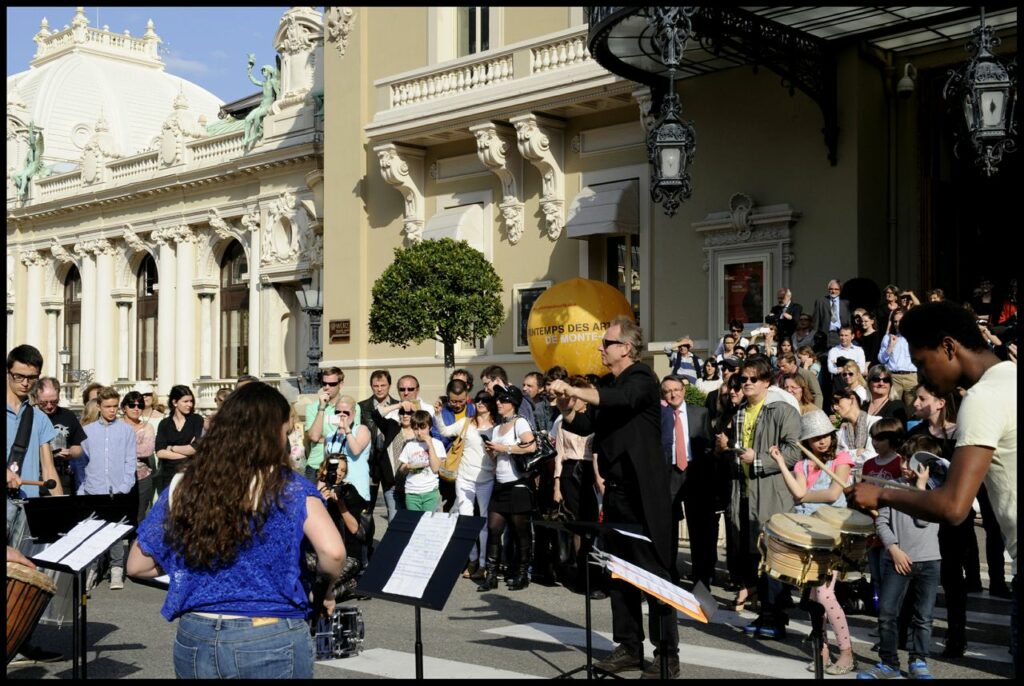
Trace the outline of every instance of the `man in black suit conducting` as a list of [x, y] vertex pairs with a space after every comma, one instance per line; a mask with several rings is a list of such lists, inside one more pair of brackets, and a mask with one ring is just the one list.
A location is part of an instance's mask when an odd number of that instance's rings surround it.
[[[685, 387], [680, 376], [670, 375], [662, 378], [661, 389], [663, 401], [661, 427], [663, 457], [668, 470], [674, 522], [683, 519], [684, 507], [690, 544], [691, 558], [691, 579], [695, 584], [699, 581], [710, 590], [716, 564], [719, 512], [725, 508], [725, 503], [716, 502], [715, 494], [720, 490], [716, 487], [715, 462], [712, 454], [707, 409], [685, 403]], [[678, 536], [673, 536], [673, 563], [678, 558]], [[669, 567], [676, 582], [676, 564]]]
[[[589, 405], [585, 415], [571, 411], [563, 417], [563, 428], [580, 435], [595, 434], [594, 447], [598, 461], [598, 470], [604, 482], [603, 506], [605, 522], [639, 524], [650, 542], [617, 534], [607, 536], [605, 550], [669, 581], [674, 578], [673, 522], [670, 496], [661, 449], [661, 411], [658, 380], [649, 366], [638, 361], [642, 350], [642, 332], [631, 317], [617, 317], [604, 333], [600, 346], [602, 363], [611, 371], [599, 381], [597, 388], [577, 388], [559, 380], [553, 381], [548, 390], [557, 396], [582, 399]], [[623, 580], [612, 581], [610, 590], [614, 640], [618, 645], [609, 656], [594, 664], [598, 669], [611, 673], [642, 668], [644, 638], [641, 591]], [[648, 596], [650, 636], [655, 645], [660, 643], [663, 618], [670, 677], [679, 675], [678, 634], [674, 608]], [[661, 672], [657, 658], [644, 672], [644, 678], [658, 678]]]

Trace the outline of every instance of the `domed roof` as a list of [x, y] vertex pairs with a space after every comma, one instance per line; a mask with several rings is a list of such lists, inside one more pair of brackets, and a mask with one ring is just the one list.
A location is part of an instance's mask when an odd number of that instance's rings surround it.
[[45, 20], [34, 39], [39, 47], [29, 70], [7, 77], [8, 114], [12, 101], [23, 104], [25, 116], [43, 131], [45, 141], [44, 160], [48, 163], [78, 161], [99, 120], [105, 119], [117, 153], [128, 156], [149, 148], [174, 109], [175, 99], [183, 93], [194, 116], [205, 115], [209, 122], [214, 122], [223, 101], [200, 86], [166, 72], [157, 51], [159, 40], [151, 21], [143, 38], [88, 27], [83, 8], [79, 8], [72, 26], [51, 34]]

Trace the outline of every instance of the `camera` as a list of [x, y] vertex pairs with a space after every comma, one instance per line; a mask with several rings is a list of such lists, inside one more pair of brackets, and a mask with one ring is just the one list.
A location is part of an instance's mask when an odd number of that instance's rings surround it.
[[327, 461], [324, 482], [329, 485], [333, 485], [337, 480], [337, 476], [340, 463], [340, 459], [336, 457], [330, 457]]
[[366, 502], [359, 494], [356, 488], [353, 484], [346, 482], [339, 484], [336, 490], [339, 500], [343, 502], [345, 506], [350, 512], [359, 513], [365, 506]]

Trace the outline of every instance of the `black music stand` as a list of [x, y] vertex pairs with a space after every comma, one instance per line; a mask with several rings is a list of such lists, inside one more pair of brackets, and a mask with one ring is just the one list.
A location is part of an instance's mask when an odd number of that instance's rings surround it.
[[[596, 535], [617, 532], [624, 532], [642, 534], [642, 530], [639, 524], [624, 524], [571, 521], [564, 522], [540, 520], [535, 520], [533, 525], [551, 528], [558, 530], [564, 530], [579, 535], [591, 543]], [[584, 567], [585, 583], [584, 595], [585, 601], [586, 663], [581, 666], [560, 674], [555, 678], [569, 678], [580, 672], [586, 673], [587, 679], [602, 678], [610, 678], [619, 679], [623, 678], [616, 674], [610, 673], [593, 666], [592, 643], [592, 618], [591, 603], [590, 570]], [[586, 562], [596, 566], [603, 566], [599, 562], [592, 558]]]
[[442, 610], [451, 592], [465, 567], [467, 558], [485, 523], [484, 517], [465, 516], [452, 513], [431, 513], [437, 516], [457, 516], [458, 520], [453, 534], [431, 575], [420, 597], [387, 592], [383, 590], [388, 583], [424, 513], [419, 511], [399, 510], [375, 550], [373, 558], [357, 585], [358, 591], [372, 597], [415, 606], [415, 679], [423, 679], [423, 650], [421, 626], [421, 607]]
[[[133, 524], [137, 516], [137, 497], [131, 493], [109, 496], [55, 496], [26, 499], [25, 512], [30, 533], [35, 543], [53, 543], [83, 521], [93, 517], [109, 524], [120, 523]], [[71, 574], [73, 578], [73, 600], [75, 608], [72, 619], [73, 640], [72, 679], [87, 679], [87, 612], [85, 598], [85, 571], [87, 566], [106, 551], [106, 548], [92, 556], [88, 562], [76, 568], [60, 562], [42, 561], [29, 556], [38, 567]], [[132, 531], [130, 527], [116, 542]], [[93, 535], [103, 531], [105, 526]]]

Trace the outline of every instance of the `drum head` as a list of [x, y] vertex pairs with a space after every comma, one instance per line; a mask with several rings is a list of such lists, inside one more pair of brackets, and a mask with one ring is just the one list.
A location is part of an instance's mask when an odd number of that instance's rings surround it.
[[766, 535], [773, 537], [798, 547], [812, 549], [833, 549], [840, 544], [841, 534], [838, 528], [830, 525], [821, 519], [806, 515], [791, 513], [778, 513], [773, 515], [765, 526]]
[[829, 505], [822, 505], [815, 512], [813, 516], [818, 517], [830, 525], [837, 528], [843, 533], [868, 536], [875, 533], [875, 527], [872, 518], [865, 514], [849, 508], [842, 508]]
[[39, 571], [31, 569], [21, 564], [11, 562], [7, 562], [7, 575], [8, 579], [14, 579], [38, 588], [52, 596], [56, 591], [56, 587], [52, 580], [45, 574]]

